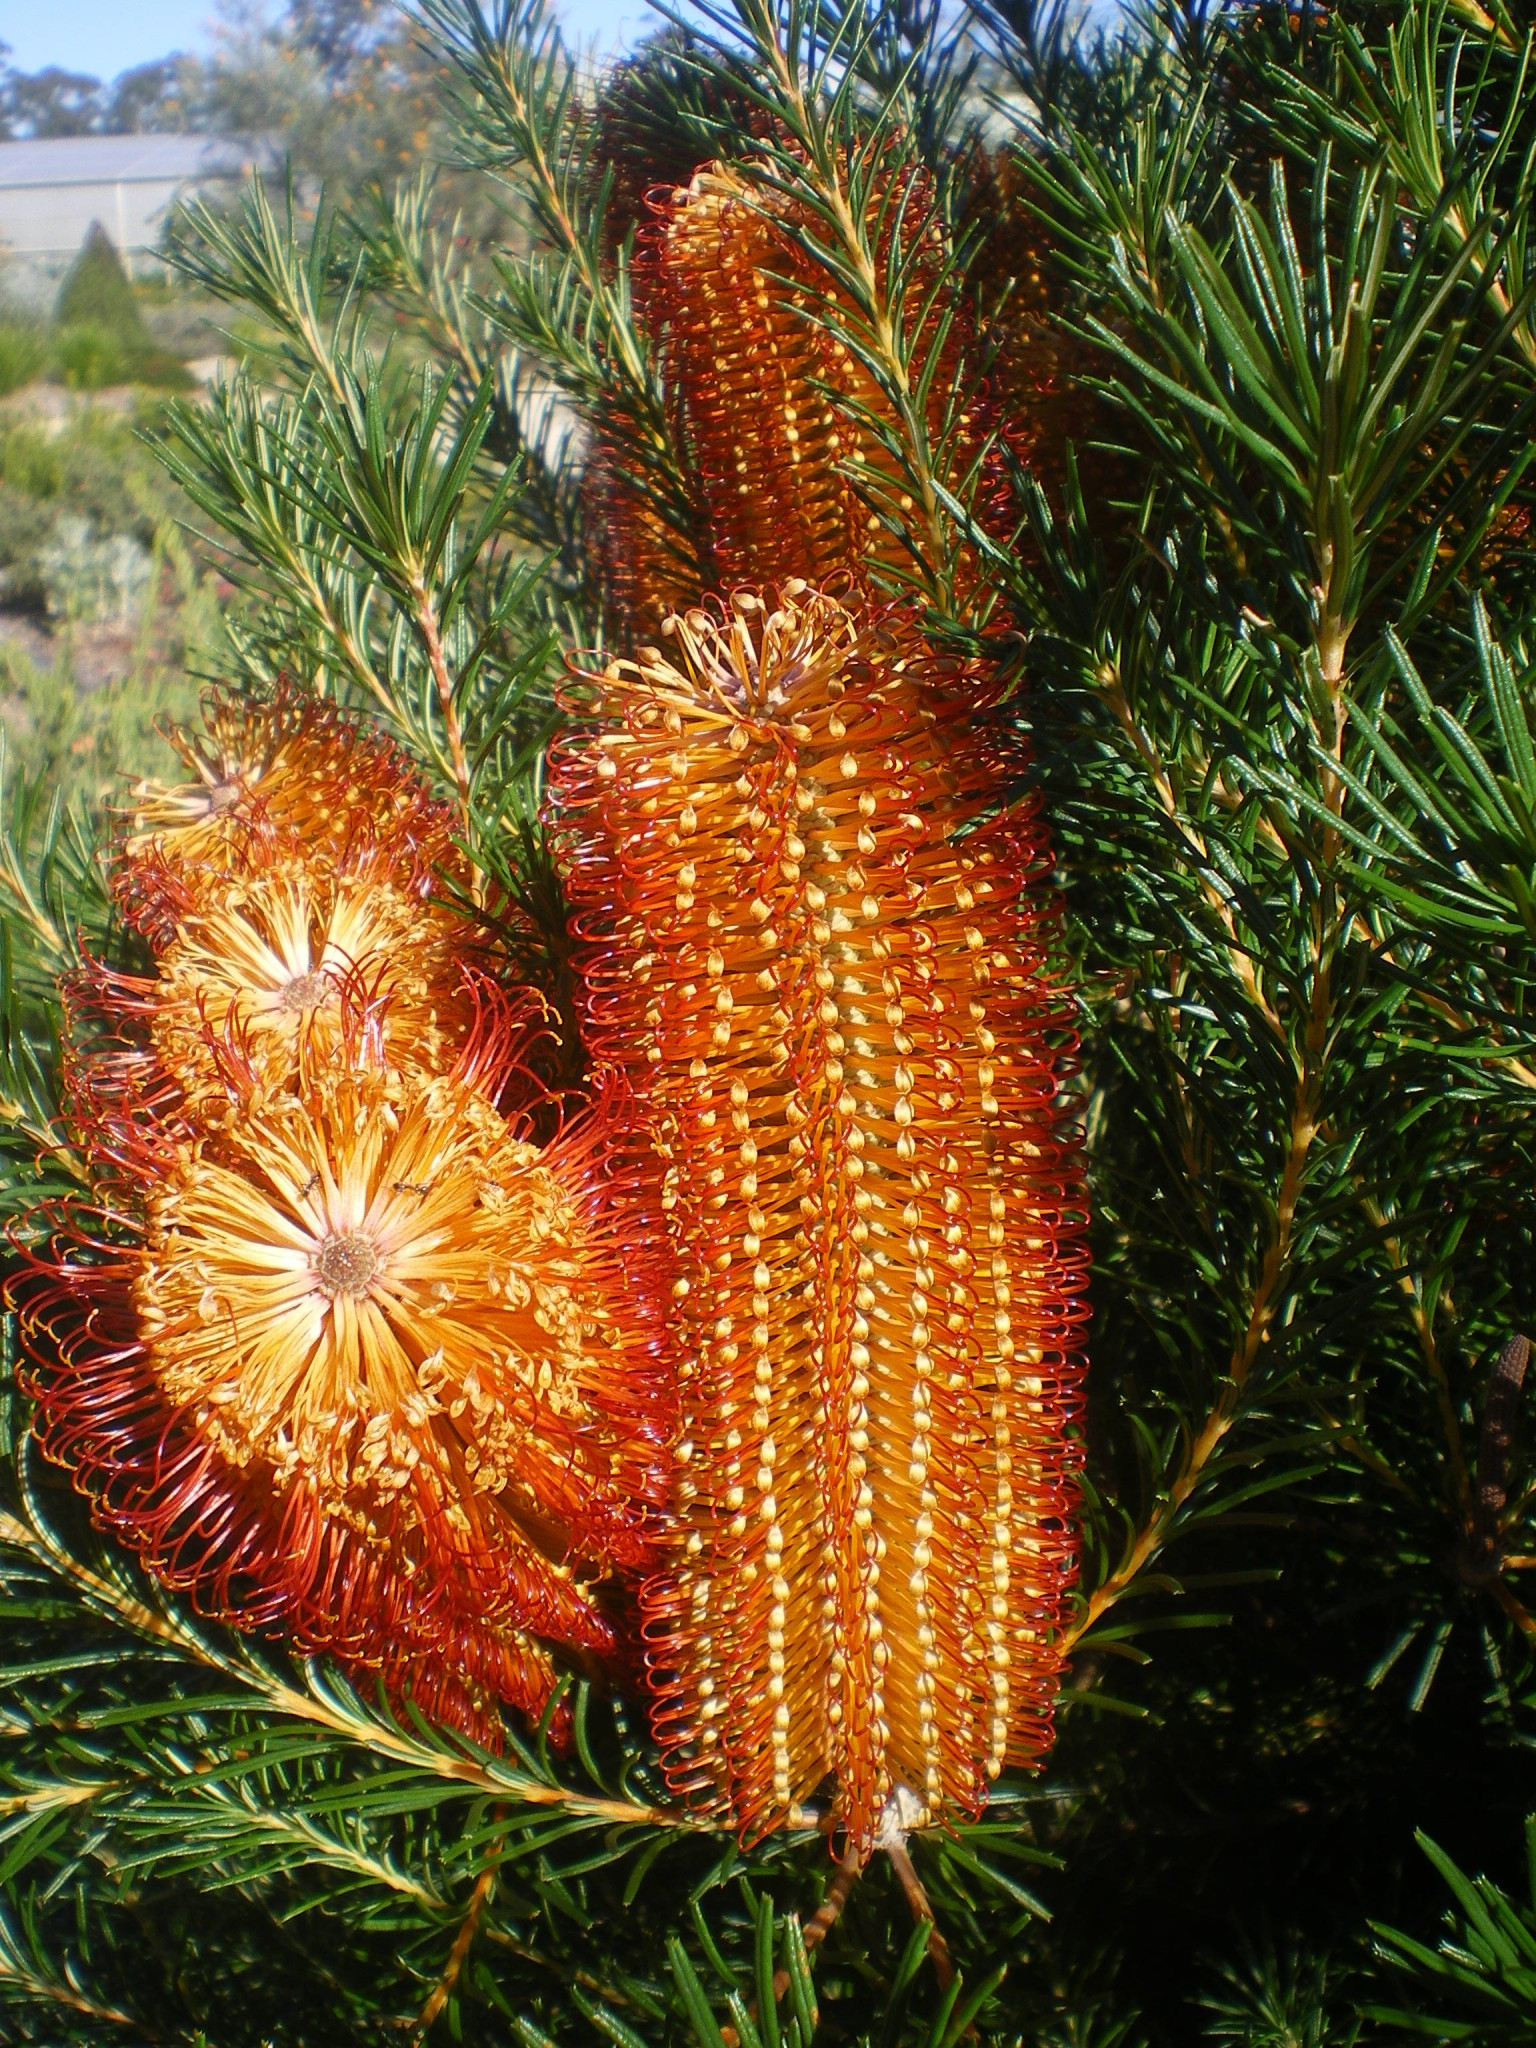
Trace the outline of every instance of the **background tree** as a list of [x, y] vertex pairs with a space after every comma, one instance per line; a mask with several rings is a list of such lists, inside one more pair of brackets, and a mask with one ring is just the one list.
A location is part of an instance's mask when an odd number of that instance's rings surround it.
[[0, 85], [0, 119], [8, 137], [59, 138], [93, 133], [98, 117], [100, 80], [53, 65], [30, 75], [8, 68]]

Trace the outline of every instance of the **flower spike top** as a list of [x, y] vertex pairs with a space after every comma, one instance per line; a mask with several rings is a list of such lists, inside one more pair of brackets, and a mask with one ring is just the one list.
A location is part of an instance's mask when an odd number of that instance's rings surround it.
[[[727, 165], [710, 164], [658, 201], [636, 260], [636, 292], [662, 364], [691, 471], [700, 551], [709, 580], [719, 589], [795, 578], [840, 583], [868, 598], [913, 579], [914, 553], [930, 547], [896, 453], [906, 429], [860, 356], [853, 310], [805, 246], [807, 223], [791, 201]], [[1004, 470], [995, 445], [1002, 425], [963, 366], [963, 324], [933, 291], [942, 255], [942, 230], [931, 188], [923, 179], [884, 207], [887, 235], [899, 218], [904, 239], [902, 320], [914, 351], [936, 350], [921, 427], [930, 460], [959, 496], [974, 496], [981, 517], [1006, 530]], [[648, 499], [605, 459], [600, 472], [605, 525], [599, 541], [613, 606], [634, 635], [655, 634], [662, 617], [696, 599], [661, 539]], [[968, 603], [980, 578], [973, 548], [959, 543], [951, 575], [958, 601]]]
[[472, 1002], [463, 971], [473, 932], [461, 915], [400, 885], [383, 860], [352, 861], [344, 872], [307, 854], [267, 858], [254, 851], [243, 875], [217, 878], [155, 873], [150, 860], [141, 863], [141, 879], [178, 909], [175, 928], [160, 950], [156, 980], [139, 986], [155, 1049], [189, 1095], [201, 1089], [222, 1103], [230, 1049], [243, 1048], [248, 1082], [269, 1091], [287, 1089], [309, 1071], [322, 1075], [339, 1059], [349, 1017], [363, 1010], [376, 1017], [379, 1042], [375, 1060], [401, 1072], [433, 1073], [451, 1065], [469, 1027]]
[[344, 873], [356, 863], [376, 874], [386, 865], [400, 886], [424, 894], [437, 874], [458, 872], [449, 810], [431, 796], [413, 763], [380, 733], [333, 705], [284, 685], [260, 704], [216, 692], [205, 705], [205, 733], [172, 736], [194, 779], [181, 785], [140, 784], [132, 795], [116, 887], [125, 916], [154, 943], [170, 936], [177, 926], [176, 879], [211, 882], [257, 860], [303, 852]]
[[1006, 1759], [1034, 1760], [1047, 1745], [1058, 1656], [1052, 1639], [1075, 1568], [1073, 1450], [1064, 1432], [1077, 1411], [1086, 1307], [1081, 1173], [1058, 1093], [1070, 1050], [1070, 1011], [1052, 967], [1055, 910], [1036, 805], [994, 808], [1019, 754], [975, 669], [929, 651], [901, 610], [870, 616], [795, 583], [672, 619], [660, 648], [582, 678], [595, 729], [557, 752], [554, 785], [597, 1050], [625, 1070], [652, 1123], [656, 1205], [669, 1230], [678, 1275], [667, 1308], [680, 1333], [682, 1432], [673, 1482], [678, 1522], [646, 1605], [657, 1723], [674, 1785], [758, 1837], [834, 1775], [836, 1817], [866, 1854], [892, 1799], [925, 1819], [976, 1809]]

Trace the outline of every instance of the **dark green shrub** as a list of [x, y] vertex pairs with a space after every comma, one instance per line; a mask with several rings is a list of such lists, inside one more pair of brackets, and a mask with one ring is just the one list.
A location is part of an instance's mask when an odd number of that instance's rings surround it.
[[[55, 309], [56, 331], [52, 351], [56, 372], [70, 388], [90, 391], [129, 381], [169, 390], [189, 390], [193, 382], [176, 353], [157, 344], [146, 323], [134, 290], [110, 239], [97, 222], [92, 227], [79, 254], [60, 287]], [[3, 359], [0, 355], [0, 384], [3, 388]]]
[[151, 348], [151, 338], [117, 250], [99, 223], [93, 223], [83, 246], [62, 281], [54, 309], [55, 320], [60, 328], [95, 327], [112, 336], [127, 357], [143, 354]]
[[40, 611], [46, 607], [47, 588], [41, 556], [53, 532], [54, 518], [52, 508], [6, 481], [0, 479], [0, 604], [17, 610]]
[[52, 351], [55, 368], [62, 381], [72, 390], [93, 391], [128, 381], [137, 359], [111, 330], [95, 322], [83, 322], [61, 328], [54, 337]]

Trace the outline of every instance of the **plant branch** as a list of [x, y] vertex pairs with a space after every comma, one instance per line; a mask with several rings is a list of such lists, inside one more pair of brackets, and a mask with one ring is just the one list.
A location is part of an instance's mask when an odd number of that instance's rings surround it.
[[479, 1928], [482, 1917], [495, 1889], [498, 1872], [493, 1850], [492, 1856], [478, 1876], [467, 1908], [456, 1934], [441, 1974], [424, 2005], [417, 2023], [417, 2039], [424, 2039], [447, 2003], [458, 1981]]
[[338, 1705], [288, 1685], [263, 1669], [221, 1652], [175, 1618], [155, 1611], [115, 1582], [96, 1573], [35, 1526], [0, 1509], [0, 1542], [42, 1558], [51, 1570], [74, 1585], [93, 1606], [136, 1633], [166, 1645], [262, 1695], [272, 1712], [302, 1721], [390, 1759], [502, 1799], [559, 1808], [597, 1820], [683, 1829], [699, 1828], [702, 1824], [686, 1811], [572, 1791], [490, 1763], [430, 1747], [402, 1731], [361, 1716], [346, 1714]]
[[472, 779], [437, 615], [430, 592], [418, 575], [411, 582], [416, 621], [431, 668], [448, 745], [462, 823], [467, 833], [473, 824]]

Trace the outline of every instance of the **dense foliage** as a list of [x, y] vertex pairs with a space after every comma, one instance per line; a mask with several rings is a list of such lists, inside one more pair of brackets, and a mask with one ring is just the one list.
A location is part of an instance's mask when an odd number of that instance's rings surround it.
[[[114, 1555], [5, 1409], [15, 1475], [5, 1504], [0, 2000], [19, 2039], [325, 2043], [446, 2035], [481, 2042], [1064, 2044], [1536, 2039], [1536, 1898], [1526, 1864], [1536, 1652], [1536, 1487], [1522, 1418], [1535, 1280], [1536, 591], [1529, 531], [1536, 380], [1536, 19], [1528, 0], [1146, 5], [1105, 36], [1029, 0], [988, 0], [959, 32], [936, 11], [703, 2], [592, 101], [537, 0], [423, 0], [459, 173], [478, 172], [506, 253], [482, 260], [416, 183], [369, 208], [271, 198], [189, 224], [181, 260], [268, 343], [209, 403], [175, 410], [166, 460], [247, 597], [233, 654], [244, 687], [311, 686], [376, 716], [458, 802], [466, 851], [524, 910], [527, 963], [569, 1020], [568, 934], [538, 805], [565, 652], [627, 647], [634, 623], [601, 571], [619, 470], [675, 561], [698, 561], [699, 517], [686, 426], [668, 406], [636, 291], [649, 187], [717, 158], [797, 222], [796, 307], [868, 373], [845, 415], [884, 452], [863, 485], [885, 586], [916, 594], [931, 634], [980, 661], [1008, 647], [1067, 896], [1095, 1230], [1083, 1576], [1056, 1750], [1038, 1775], [1007, 1777], [981, 1822], [913, 1837], [913, 1861], [958, 1972], [946, 1989], [887, 1859], [876, 1857], [820, 1946], [804, 1944], [834, 1868], [814, 1828], [783, 1828], [749, 1854], [670, 1808], [636, 1707], [577, 1685], [573, 1761], [518, 1729], [495, 1756], [393, 1715], [330, 1672], [199, 1622]], [[22, 1246], [79, 1166], [49, 1135], [56, 1109], [57, 976], [84, 937], [113, 954], [96, 823], [13, 787], [4, 880], [5, 1205]], [[990, 465], [968, 460], [958, 423], [981, 380], [1007, 417]], [[980, 559], [986, 596], [957, 595], [956, 562]], [[978, 491], [1003, 466], [1009, 522]]]

